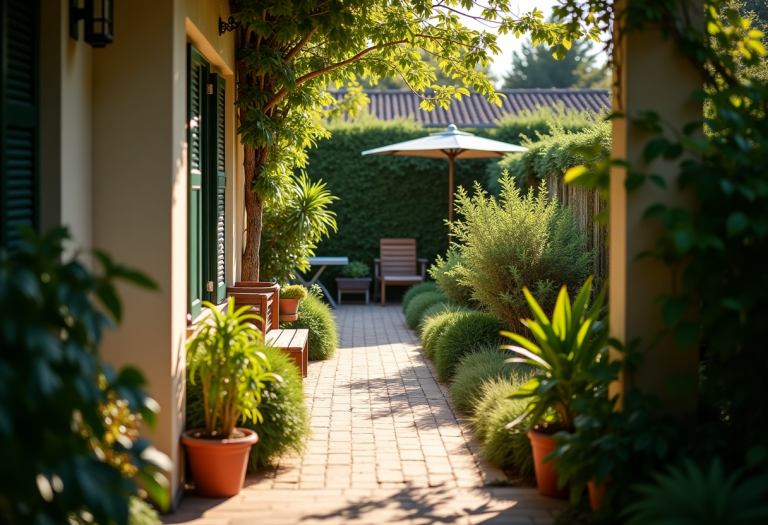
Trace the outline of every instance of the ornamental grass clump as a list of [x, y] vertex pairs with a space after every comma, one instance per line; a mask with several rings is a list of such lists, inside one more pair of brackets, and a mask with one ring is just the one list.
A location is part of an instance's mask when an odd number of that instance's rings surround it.
[[402, 304], [403, 312], [405, 312], [411, 301], [419, 295], [429, 292], [435, 292], [440, 290], [435, 282], [424, 282], [413, 286], [404, 293], [402, 300]]
[[406, 323], [410, 329], [416, 330], [420, 323], [426, 310], [435, 304], [449, 302], [441, 291], [432, 291], [423, 293], [412, 299], [405, 310], [405, 315]]
[[460, 251], [454, 247], [448, 251], [445, 259], [438, 256], [436, 262], [429, 270], [429, 274], [435, 281], [441, 290], [451, 302], [464, 306], [472, 306], [477, 303], [472, 300], [472, 288], [459, 282], [459, 273], [454, 271], [456, 267], [462, 264], [464, 258]]
[[211, 315], [201, 322], [200, 332], [186, 344], [190, 385], [201, 384], [205, 437], [227, 439], [235, 436], [235, 428], [240, 420], [258, 422], [263, 420], [259, 407], [262, 391], [268, 382], [283, 381], [279, 375], [271, 371], [271, 365], [263, 352], [264, 346], [261, 334], [252, 322], [260, 320], [257, 315], [245, 313], [252, 307], [248, 306], [235, 310], [234, 299], [230, 298], [226, 309], [222, 314], [213, 303], [203, 302], [203, 306], [210, 309]]
[[424, 331], [431, 318], [447, 313], [454, 313], [470, 311], [468, 308], [449, 302], [441, 302], [437, 303], [434, 303], [423, 312], [421, 320], [416, 330], [417, 334], [423, 339]]
[[322, 301], [322, 293], [318, 285], [313, 285], [306, 299], [299, 304], [296, 321], [288, 322], [280, 325], [287, 329], [309, 329], [308, 347], [308, 360], [324, 360], [332, 357], [339, 343], [338, 329], [335, 318], [329, 306]]
[[461, 359], [467, 354], [494, 346], [500, 346], [503, 340], [499, 332], [508, 329], [506, 325], [490, 314], [479, 312], [456, 313], [456, 320], [448, 325], [435, 344], [435, 367], [440, 380], [446, 382], [451, 380]]
[[476, 410], [482, 391], [482, 385], [490, 380], [503, 379], [509, 382], [523, 384], [532, 376], [533, 367], [523, 364], [506, 362], [510, 356], [509, 352], [499, 348], [494, 345], [469, 354], [464, 357], [457, 368], [449, 389], [450, 396], [456, 408], [465, 415], [472, 416]]
[[430, 360], [434, 360], [435, 349], [439, 339], [449, 326], [454, 323], [461, 313], [454, 312], [447, 312], [439, 314], [433, 315], [425, 319], [423, 325], [421, 338], [425, 356]]
[[526, 331], [520, 320], [528, 314], [528, 305], [522, 290], [526, 286], [546, 311], [551, 311], [554, 306], [558, 290], [564, 284], [575, 290], [583, 283], [593, 266], [593, 252], [587, 250], [586, 235], [579, 230], [571, 208], [558, 205], [556, 198], [550, 201], [544, 183], [535, 194], [533, 189], [523, 196], [510, 178], [505, 176], [501, 181], [502, 189], [499, 199], [488, 196], [478, 183], [473, 198], [461, 187], [457, 192], [457, 210], [464, 219], [453, 224], [453, 235], [462, 245], [461, 251], [464, 261], [453, 270], [458, 276], [458, 281], [472, 289], [472, 297], [492, 314], [503, 320], [518, 333]]
[[[248, 472], [257, 472], [270, 468], [282, 456], [288, 454], [301, 454], [305, 447], [305, 438], [310, 434], [308, 409], [305, 404], [300, 372], [291, 358], [277, 348], [266, 346], [262, 350], [272, 366], [272, 370], [283, 378], [283, 382], [273, 382], [266, 385], [261, 394], [262, 398], [259, 407], [263, 419], [261, 423], [246, 421], [242, 426], [256, 431], [259, 436], [258, 442], [251, 448], [248, 465]], [[186, 424], [188, 429], [204, 426], [204, 409], [201, 385], [188, 383], [187, 392]]]

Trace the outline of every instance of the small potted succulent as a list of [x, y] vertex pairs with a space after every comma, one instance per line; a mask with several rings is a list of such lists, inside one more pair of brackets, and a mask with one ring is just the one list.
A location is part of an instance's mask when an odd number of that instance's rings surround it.
[[210, 308], [211, 316], [201, 321], [199, 331], [187, 344], [188, 373], [191, 384], [201, 381], [206, 428], [192, 429], [182, 434], [182, 442], [187, 452], [197, 493], [205, 497], [229, 497], [239, 493], [243, 485], [250, 449], [259, 436], [252, 430], [236, 426], [240, 419], [260, 422], [264, 420], [258, 409], [261, 399], [261, 392], [267, 382], [282, 382], [282, 377], [269, 371], [271, 366], [262, 350], [263, 344], [261, 333], [251, 322], [259, 320], [258, 316], [245, 313], [251, 306], [235, 310], [234, 301], [231, 297], [223, 314], [213, 304], [205, 302], [204, 306]]
[[585, 283], [572, 305], [565, 286], [560, 291], [551, 321], [527, 289], [524, 292], [534, 318], [524, 322], [534, 336], [535, 343], [520, 335], [509, 332], [501, 332], [520, 345], [504, 347], [520, 355], [507, 362], [523, 362], [538, 368], [542, 371], [510, 397], [520, 399], [530, 399], [529, 410], [509, 426], [528, 420], [528, 434], [533, 450], [537, 481], [541, 493], [546, 496], [567, 497], [567, 489], [560, 486], [551, 455], [555, 448], [555, 432], [573, 432], [577, 412], [578, 400], [593, 396], [596, 389], [606, 387], [602, 377], [613, 377], [620, 364], [608, 362], [607, 323], [598, 320], [605, 297], [605, 288], [601, 291], [593, 305], [587, 309], [592, 290], [592, 276]]
[[342, 276], [336, 278], [338, 293], [338, 302], [341, 303], [341, 293], [365, 293], [366, 297], [366, 305], [369, 301], [369, 293], [371, 281], [369, 266], [362, 262], [358, 261], [353, 261], [341, 269]]
[[297, 312], [300, 301], [306, 299], [308, 293], [305, 287], [296, 283], [295, 285], [289, 285], [281, 288], [280, 293], [279, 312], [281, 321], [293, 321], [297, 319]]

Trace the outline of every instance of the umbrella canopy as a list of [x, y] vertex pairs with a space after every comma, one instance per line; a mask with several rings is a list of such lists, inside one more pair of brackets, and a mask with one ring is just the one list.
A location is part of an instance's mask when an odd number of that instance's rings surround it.
[[362, 155], [390, 155], [449, 158], [449, 221], [453, 220], [453, 208], [454, 162], [456, 158], [480, 158], [501, 157], [507, 153], [527, 151], [527, 148], [494, 140], [478, 137], [470, 133], [459, 131], [455, 125], [451, 124], [445, 132], [434, 133], [422, 138], [394, 144], [362, 152]]

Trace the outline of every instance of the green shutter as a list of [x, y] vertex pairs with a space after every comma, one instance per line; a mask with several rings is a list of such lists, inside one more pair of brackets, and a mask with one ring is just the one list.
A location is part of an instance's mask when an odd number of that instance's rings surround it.
[[0, 4], [0, 245], [12, 252], [16, 249], [20, 240], [17, 228], [21, 226], [39, 227], [39, 153], [39, 0], [3, 0]]
[[208, 277], [214, 284], [214, 290], [211, 294], [211, 301], [217, 303], [224, 301], [226, 297], [226, 191], [225, 134], [226, 130], [225, 109], [226, 82], [224, 78], [216, 74], [210, 74], [210, 83], [213, 88], [213, 96], [208, 98], [210, 102], [209, 109], [209, 173], [208, 180], [210, 211], [206, 216], [209, 226], [209, 268]]
[[191, 44], [189, 48], [188, 91], [189, 112], [188, 119], [188, 168], [189, 190], [188, 213], [188, 308], [194, 319], [201, 311], [201, 303], [204, 297], [204, 284], [203, 273], [204, 227], [203, 216], [204, 210], [203, 173], [205, 154], [203, 107], [207, 81], [207, 65], [198, 51]]

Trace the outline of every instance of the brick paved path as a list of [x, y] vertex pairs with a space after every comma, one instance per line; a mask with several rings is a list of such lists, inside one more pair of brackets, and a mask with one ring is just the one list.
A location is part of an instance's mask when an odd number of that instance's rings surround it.
[[166, 523], [192, 523], [202, 525], [253, 525], [331, 523], [369, 524], [398, 523], [476, 523], [537, 524], [550, 523], [563, 503], [541, 497], [535, 489], [494, 486], [505, 476], [477, 458], [477, 448], [464, 421], [454, 415], [444, 386], [437, 384], [433, 368], [423, 357], [416, 335], [406, 328], [400, 306], [342, 306], [336, 311], [341, 332], [341, 347], [331, 360], [311, 363], [305, 385], [311, 416], [312, 435], [304, 458], [285, 458], [275, 472], [246, 478], [246, 488], [236, 497], [226, 500], [205, 500], [188, 493], [178, 513], [166, 517]]

